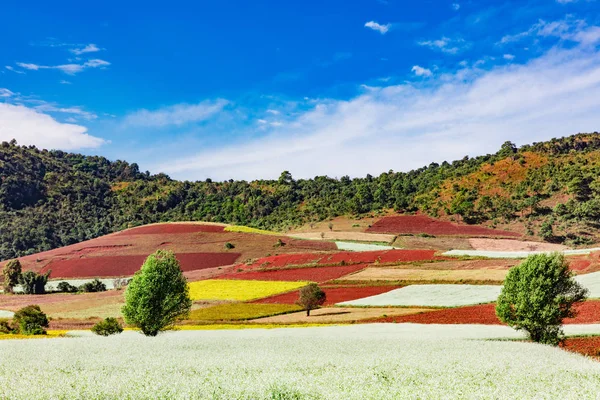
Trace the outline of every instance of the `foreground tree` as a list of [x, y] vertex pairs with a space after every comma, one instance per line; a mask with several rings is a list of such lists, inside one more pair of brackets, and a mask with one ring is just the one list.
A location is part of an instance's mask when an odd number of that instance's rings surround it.
[[21, 263], [17, 260], [11, 260], [5, 265], [3, 269], [4, 287], [5, 292], [12, 293], [14, 288], [19, 282], [21, 276], [22, 270]]
[[139, 328], [146, 336], [156, 336], [159, 332], [172, 327], [175, 321], [188, 315], [192, 304], [186, 279], [181, 271], [179, 263], [172, 251], [159, 250], [147, 258], [140, 270], [136, 273], [127, 287], [125, 295], [126, 303], [122, 310], [126, 322]]
[[550, 255], [542, 254], [529, 256], [525, 261], [510, 270], [505, 280], [503, 288], [496, 305], [496, 313], [500, 320], [518, 330], [525, 330], [531, 340], [541, 343], [555, 345], [559, 344], [563, 337], [562, 322], [564, 318], [573, 318], [576, 314], [573, 305], [586, 299], [587, 295], [587, 290], [574, 280], [567, 263], [561, 254], [555, 253]]
[[13, 323], [19, 334], [26, 335], [45, 335], [47, 331], [43, 328], [47, 328], [50, 325], [46, 314], [42, 311], [38, 305], [29, 305], [17, 311], [13, 317]]
[[322, 305], [323, 305], [326, 300], [326, 295], [324, 291], [322, 291], [318, 285], [314, 283], [312, 283], [300, 289], [300, 295], [297, 304], [305, 310], [308, 316], [310, 316], [310, 311], [317, 308]]

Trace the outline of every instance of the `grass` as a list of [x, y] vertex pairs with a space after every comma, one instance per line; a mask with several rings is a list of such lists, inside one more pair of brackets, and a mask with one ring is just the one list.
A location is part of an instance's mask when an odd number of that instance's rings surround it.
[[211, 307], [194, 310], [190, 314], [189, 320], [198, 321], [231, 321], [248, 320], [263, 317], [267, 317], [299, 311], [301, 308], [295, 305], [285, 304], [264, 304], [235, 303], [231, 304], [224, 304]]
[[270, 235], [277, 236], [281, 236], [281, 233], [276, 232], [272, 231], [264, 230], [256, 228], [253, 228], [245, 226], [240, 226], [233, 225], [225, 227], [224, 231], [229, 232], [252, 233], [257, 234]]
[[5, 340], [26, 339], [43, 339], [63, 337], [66, 335], [67, 331], [65, 330], [48, 330], [46, 335], [32, 335], [10, 334], [0, 334], [0, 340]]
[[249, 280], [220, 280], [216, 279], [193, 282], [189, 283], [191, 300], [233, 300], [242, 301], [253, 300], [278, 294], [294, 290], [306, 286], [308, 282], [271, 281]]

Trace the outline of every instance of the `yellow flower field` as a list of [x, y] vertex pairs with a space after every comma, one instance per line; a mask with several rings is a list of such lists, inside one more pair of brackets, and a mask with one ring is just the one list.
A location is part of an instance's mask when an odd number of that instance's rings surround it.
[[198, 309], [191, 312], [188, 319], [196, 321], [224, 321], [247, 320], [278, 315], [298, 311], [301, 309], [299, 306], [287, 304], [265, 304], [243, 303], [234, 303], [230, 304], [223, 304], [211, 307]]
[[282, 236], [282, 234], [272, 231], [265, 230], [244, 226], [240, 226], [233, 225], [225, 227], [224, 231], [229, 232], [253, 233], [257, 234]]
[[65, 330], [48, 330], [46, 335], [32, 335], [10, 334], [0, 334], [0, 340], [23, 339], [43, 339], [63, 337], [66, 335], [67, 331]]
[[189, 283], [190, 293], [191, 300], [230, 300], [245, 301], [268, 297], [273, 295], [290, 291], [306, 286], [309, 282], [270, 281], [246, 280], [216, 280], [206, 280]]

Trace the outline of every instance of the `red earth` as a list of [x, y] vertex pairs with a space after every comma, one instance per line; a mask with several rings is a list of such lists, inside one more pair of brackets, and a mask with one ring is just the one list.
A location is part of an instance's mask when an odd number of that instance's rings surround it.
[[594, 336], [590, 337], [568, 338], [559, 346], [566, 350], [579, 353], [588, 356], [597, 358], [600, 357], [600, 336]]
[[[451, 308], [439, 310], [418, 314], [403, 316], [381, 318], [370, 322], [406, 322], [426, 324], [478, 324], [495, 325], [502, 324], [495, 314], [495, 304], [486, 304], [482, 305], [470, 306], [455, 308]], [[575, 318], [564, 319], [564, 324], [587, 324], [600, 322], [600, 301], [587, 301], [576, 306], [578, 314]]]
[[449, 235], [476, 236], [509, 237], [520, 237], [521, 235], [515, 232], [496, 230], [480, 226], [464, 225], [434, 219], [424, 215], [400, 215], [383, 217], [366, 230], [366, 232], [373, 233], [412, 234]]
[[[147, 256], [142, 255], [133, 255], [129, 256], [119, 256], [95, 257], [53, 261], [42, 269], [41, 273], [51, 271], [50, 278], [72, 278], [105, 277], [130, 276], [140, 269]], [[211, 268], [233, 264], [240, 257], [239, 253], [181, 253], [176, 255], [177, 259], [179, 260], [183, 271], [190, 271]]]
[[358, 271], [363, 269], [367, 266], [363, 264], [357, 264], [355, 265], [323, 267], [315, 267], [293, 268], [286, 269], [243, 272], [232, 273], [219, 276], [219, 279], [234, 279], [274, 281], [309, 281], [321, 283], [341, 277]]
[[370, 264], [376, 263], [380, 264], [395, 263], [418, 261], [443, 260], [447, 258], [435, 256], [435, 250], [386, 250], [382, 251], [354, 252], [341, 252], [325, 254], [312, 253], [294, 254], [288, 254], [266, 257], [257, 260], [250, 264], [243, 264], [238, 267], [245, 270], [268, 269], [282, 268], [292, 266], [309, 265]]
[[[335, 286], [329, 287], [325, 286], [321, 286], [321, 288], [326, 294], [326, 301], [324, 305], [333, 305], [341, 302], [354, 300], [365, 297], [381, 294], [402, 287], [400, 286], [390, 286]], [[254, 301], [254, 303], [269, 304], [295, 304], [299, 297], [299, 291], [294, 291]]]
[[219, 233], [224, 231], [224, 226], [215, 225], [185, 224], [167, 223], [163, 224], [149, 225], [128, 229], [119, 233], [119, 235], [129, 235], [152, 234], [169, 234], [192, 233], [198, 232]]

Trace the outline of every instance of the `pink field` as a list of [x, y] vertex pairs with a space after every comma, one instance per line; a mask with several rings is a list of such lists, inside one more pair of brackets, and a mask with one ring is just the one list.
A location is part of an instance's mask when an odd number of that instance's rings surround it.
[[[147, 256], [142, 255], [133, 255], [129, 256], [118, 256], [96, 257], [62, 260], [55, 260], [43, 268], [41, 272], [44, 273], [51, 269], [51, 278], [71, 278], [104, 277], [130, 276], [140, 269]], [[233, 264], [237, 260], [240, 255], [239, 253], [184, 253], [175, 255], [181, 264], [182, 271], [190, 271], [211, 268]]]
[[520, 237], [520, 234], [513, 232], [496, 230], [479, 226], [456, 224], [449, 222], [437, 220], [424, 215], [400, 215], [396, 216], [390, 216], [381, 218], [365, 231], [372, 233], [412, 234], [448, 235], [477, 236], [508, 237]]

